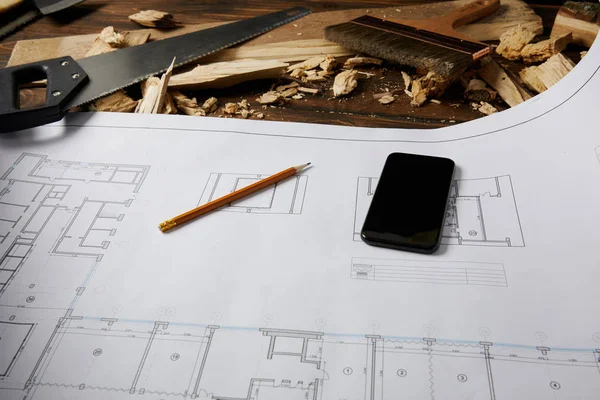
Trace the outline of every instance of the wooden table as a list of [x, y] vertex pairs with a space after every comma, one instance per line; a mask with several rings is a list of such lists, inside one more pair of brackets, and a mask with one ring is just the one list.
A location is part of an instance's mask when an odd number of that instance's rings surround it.
[[[291, 102], [284, 107], [270, 108], [264, 111], [266, 120], [322, 123], [352, 126], [379, 127], [430, 128], [451, 125], [479, 118], [484, 115], [470, 109], [469, 104], [449, 105], [461, 96], [457, 88], [446, 93], [442, 105], [432, 104], [419, 108], [410, 107], [408, 96], [402, 96], [391, 105], [383, 106], [372, 98], [372, 94], [380, 92], [387, 88], [401, 87], [399, 76], [392, 69], [374, 69], [375, 76], [362, 81], [360, 86], [350, 98], [332, 100], [329, 95], [306, 96], [305, 100]], [[122, 30], [130, 30], [140, 28], [128, 20], [128, 15], [143, 9], [155, 9], [172, 13], [178, 20], [185, 24], [235, 20], [259, 15], [273, 11], [275, 7], [285, 7], [276, 2], [263, 0], [207, 0], [194, 2], [185, 0], [161, 1], [157, 0], [133, 1], [89, 0], [51, 16], [40, 19], [0, 41], [0, 65], [5, 66], [15, 42], [19, 40], [94, 33], [109, 25]], [[286, 7], [301, 5], [309, 8], [314, 12], [330, 11], [353, 8], [385, 7], [427, 3], [429, 0], [407, 0], [321, 1], [296, 0], [284, 2]], [[211, 95], [218, 97], [221, 104], [246, 98], [251, 102], [258, 95], [269, 89], [269, 82], [249, 82], [229, 89], [203, 92], [204, 97]], [[544, 26], [550, 28], [561, 1], [528, 1], [544, 21]]]

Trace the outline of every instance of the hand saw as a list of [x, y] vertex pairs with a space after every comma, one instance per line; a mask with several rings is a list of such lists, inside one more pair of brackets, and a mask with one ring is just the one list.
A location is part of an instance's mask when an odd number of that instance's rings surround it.
[[[289, 9], [208, 29], [94, 56], [75, 61], [70, 57], [62, 57], [8, 68], [0, 69], [0, 133], [10, 132], [42, 125], [62, 119], [69, 109], [84, 104], [165, 71], [175, 57], [175, 67], [195, 61], [202, 57], [242, 42], [309, 14], [310, 10], [303, 7], [295, 7]], [[43, 106], [29, 109], [19, 109], [19, 85], [47, 78], [46, 102]]]
[[[16, 29], [42, 15], [47, 15], [64, 9], [77, 4], [85, 0], [0, 0], [0, 14], [7, 16], [10, 21], [3, 24], [0, 28], [0, 39]], [[11, 15], [16, 12], [18, 15]]]

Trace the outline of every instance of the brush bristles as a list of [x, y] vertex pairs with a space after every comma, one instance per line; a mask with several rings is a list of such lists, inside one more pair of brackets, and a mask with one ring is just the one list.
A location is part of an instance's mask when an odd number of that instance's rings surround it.
[[401, 64], [433, 72], [441, 76], [452, 80], [466, 70], [473, 61], [473, 56], [467, 53], [454, 50], [413, 38], [349, 22], [326, 27], [325, 32], [325, 39], [338, 43], [344, 47], [365, 54]]

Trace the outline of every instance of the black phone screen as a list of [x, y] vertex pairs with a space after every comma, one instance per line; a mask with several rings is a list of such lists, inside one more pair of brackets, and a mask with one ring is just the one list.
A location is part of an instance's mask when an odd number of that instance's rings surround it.
[[437, 157], [402, 153], [392, 153], [388, 157], [376, 187], [361, 233], [362, 239], [368, 244], [424, 253], [433, 253], [439, 246], [455, 164], [451, 159]]

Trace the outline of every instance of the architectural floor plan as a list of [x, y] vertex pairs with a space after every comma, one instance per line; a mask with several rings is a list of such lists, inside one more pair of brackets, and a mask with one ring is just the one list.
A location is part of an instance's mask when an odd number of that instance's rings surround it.
[[[410, 393], [412, 398], [445, 399], [581, 398], [600, 391], [600, 350], [571, 350], [488, 342], [484, 327], [479, 340], [452, 341], [434, 337], [392, 337], [374, 334], [339, 334], [335, 332], [222, 326], [218, 324], [121, 319], [109, 314], [101, 318], [78, 314], [76, 307], [113, 244], [150, 169], [141, 165], [116, 165], [54, 160], [45, 155], [23, 153], [1, 177], [0, 208], [2, 215], [0, 305], [11, 310], [8, 317], [0, 320], [0, 398], [5, 399], [158, 399], [268, 400], [391, 399], [402, 393]], [[507, 286], [503, 264], [458, 262], [453, 263], [353, 258], [350, 276], [355, 279], [498, 286]], [[514, 204], [508, 176], [483, 180], [454, 182], [453, 206], [464, 201], [478, 202], [470, 227], [490, 241], [503, 241], [483, 230], [481, 216], [487, 202], [504, 195]], [[277, 189], [239, 208], [270, 210], [280, 192], [286, 207], [277, 210], [287, 213], [300, 212], [307, 178], [300, 176], [287, 187]], [[218, 196], [219, 182], [227, 182], [227, 191], [242, 184], [240, 180], [260, 177], [211, 175], [206, 191]], [[359, 178], [359, 194], [372, 194], [376, 178]], [[521, 231], [508, 232], [503, 245], [522, 244]], [[528, 375], [528, 386], [515, 388], [509, 383], [521, 375]], [[447, 230], [464, 244], [456, 218], [452, 217], [457, 230]], [[487, 183], [497, 190], [480, 189]], [[470, 194], [461, 197], [461, 187]], [[326, 322], [315, 321], [322, 328]]]
[[[495, 246], [520, 247], [525, 246], [510, 175], [489, 178], [453, 180], [442, 235], [442, 244], [450, 244], [480, 246]], [[360, 232], [379, 179], [375, 177], [359, 177], [357, 185], [355, 217], [354, 226], [354, 241], [360, 241]]]

